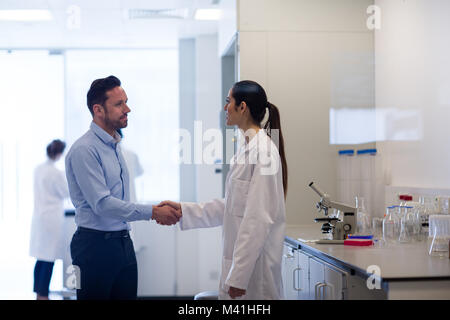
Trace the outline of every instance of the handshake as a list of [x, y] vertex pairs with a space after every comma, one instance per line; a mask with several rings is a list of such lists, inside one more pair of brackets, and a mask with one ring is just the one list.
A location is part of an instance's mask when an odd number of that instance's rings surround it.
[[173, 225], [177, 223], [182, 216], [182, 211], [180, 203], [175, 202], [168, 200], [160, 202], [157, 206], [153, 206], [153, 210], [152, 219], [157, 221], [156, 222], [161, 225]]

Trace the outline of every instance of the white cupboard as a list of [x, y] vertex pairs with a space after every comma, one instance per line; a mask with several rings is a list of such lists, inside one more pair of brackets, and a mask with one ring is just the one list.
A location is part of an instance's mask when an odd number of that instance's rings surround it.
[[310, 280], [310, 276], [309, 272], [310, 272], [309, 262], [310, 256], [300, 250], [297, 250], [298, 254], [298, 266], [296, 270], [295, 274], [298, 280], [297, 287], [298, 295], [298, 299], [302, 300], [306, 300], [310, 299], [310, 286], [309, 282]]
[[298, 282], [296, 278], [295, 279], [296, 270], [298, 267], [298, 250], [287, 245], [285, 245], [284, 248], [282, 266], [283, 285], [284, 293], [284, 298], [287, 300], [298, 300], [299, 298], [298, 291], [295, 286], [298, 286]]
[[285, 299], [290, 300], [343, 300], [348, 298], [347, 293], [349, 274], [345, 271], [318, 258], [312, 256], [297, 248], [285, 244], [283, 256], [283, 282]]
[[310, 268], [310, 298], [317, 300], [345, 300], [347, 297], [347, 284], [349, 276], [347, 272], [340, 269], [324, 261], [311, 257], [309, 262]]
[[301, 251], [288, 245], [284, 245], [283, 262], [283, 283], [285, 299], [290, 300], [305, 300], [310, 299], [309, 290], [310, 292], [309, 283], [309, 256]]

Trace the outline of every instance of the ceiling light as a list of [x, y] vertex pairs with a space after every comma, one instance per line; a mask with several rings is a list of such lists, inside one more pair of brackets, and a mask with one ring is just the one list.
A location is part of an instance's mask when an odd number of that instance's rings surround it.
[[195, 19], [198, 20], [219, 20], [221, 15], [221, 10], [219, 9], [197, 9], [195, 13]]
[[48, 21], [53, 20], [53, 16], [49, 10], [0, 10], [0, 21]]
[[151, 9], [128, 9], [128, 19], [132, 20], [139, 19], [171, 19], [169, 18], [178, 19], [185, 19], [188, 17], [189, 11], [187, 8], [181, 8], [177, 9], [159, 9], [155, 10]]

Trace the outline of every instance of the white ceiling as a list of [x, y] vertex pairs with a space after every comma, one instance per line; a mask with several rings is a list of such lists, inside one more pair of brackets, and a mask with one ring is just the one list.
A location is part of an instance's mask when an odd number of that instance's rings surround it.
[[[0, 48], [158, 48], [177, 47], [179, 38], [193, 37], [200, 34], [212, 34], [217, 32], [217, 21], [198, 21], [193, 18], [196, 8], [217, 8], [217, 0], [0, 0], [0, 10], [10, 9], [47, 9], [51, 11], [53, 16], [53, 21], [31, 22], [12, 22], [0, 21]], [[184, 19], [166, 18], [129, 20], [128, 15], [128, 9], [183, 9], [188, 8], [188, 17]], [[76, 15], [68, 11], [72, 4], [81, 10], [77, 21]]]

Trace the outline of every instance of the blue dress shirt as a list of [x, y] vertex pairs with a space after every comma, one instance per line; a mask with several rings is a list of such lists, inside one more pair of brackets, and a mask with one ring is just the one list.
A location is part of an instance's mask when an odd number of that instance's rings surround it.
[[152, 206], [129, 202], [130, 195], [129, 188], [129, 174], [119, 146], [120, 137], [117, 133], [115, 139], [96, 124], [92, 122], [88, 131], [74, 143], [67, 155], [65, 161], [66, 173], [71, 200], [76, 210], [75, 218], [76, 226], [105, 231], [116, 231], [130, 229], [128, 221], [149, 220], [152, 216]]

